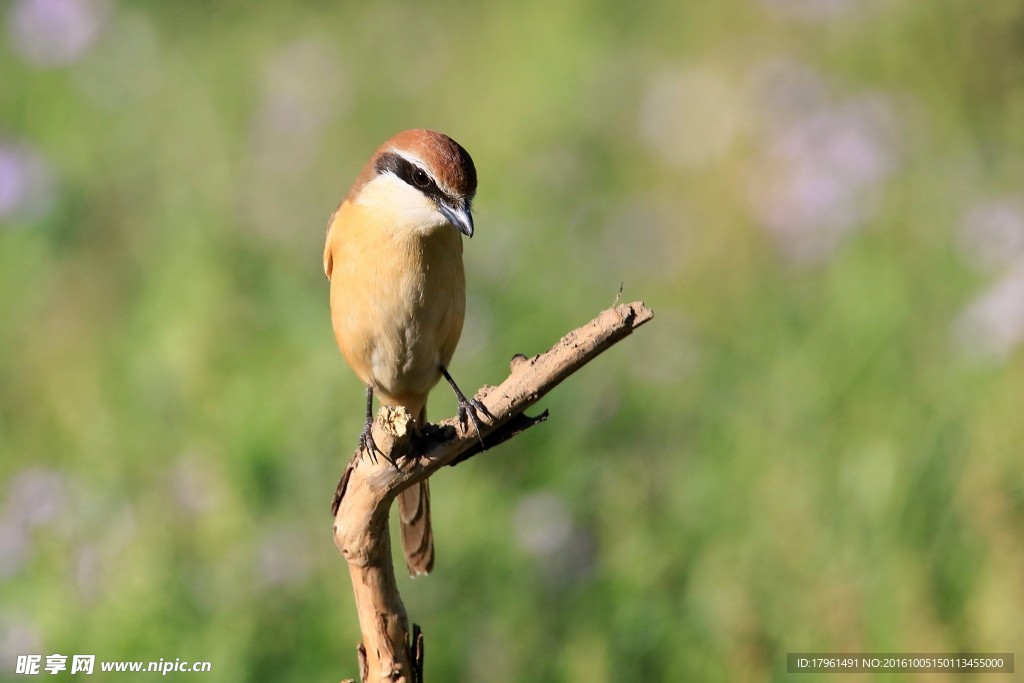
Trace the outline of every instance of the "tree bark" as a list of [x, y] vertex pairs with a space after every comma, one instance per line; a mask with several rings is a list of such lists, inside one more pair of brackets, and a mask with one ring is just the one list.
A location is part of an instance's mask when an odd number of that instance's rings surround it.
[[[408, 619], [396, 585], [387, 515], [398, 492], [428, 477], [445, 465], [454, 465], [484, 450], [471, 423], [461, 424], [456, 417], [416, 430], [413, 417], [403, 408], [383, 407], [373, 423], [373, 438], [381, 452], [357, 452], [342, 473], [333, 501], [335, 543], [348, 563], [363, 641], [358, 647], [361, 681], [422, 681], [423, 636], [416, 627], [410, 635]], [[547, 413], [531, 418], [523, 413], [557, 384], [653, 317], [653, 312], [641, 302], [613, 306], [582, 327], [568, 333], [547, 352], [528, 358], [522, 355], [513, 357], [509, 376], [497, 387], [482, 387], [474, 397], [487, 409], [479, 412], [481, 435], [489, 448], [546, 419]]]

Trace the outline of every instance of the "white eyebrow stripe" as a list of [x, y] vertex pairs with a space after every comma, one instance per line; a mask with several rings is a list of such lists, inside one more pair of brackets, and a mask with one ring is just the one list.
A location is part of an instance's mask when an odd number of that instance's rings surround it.
[[[430, 173], [429, 169], [422, 159], [397, 148], [392, 147], [389, 151], [417, 166], [427, 172]], [[434, 174], [430, 174], [432, 178]]]

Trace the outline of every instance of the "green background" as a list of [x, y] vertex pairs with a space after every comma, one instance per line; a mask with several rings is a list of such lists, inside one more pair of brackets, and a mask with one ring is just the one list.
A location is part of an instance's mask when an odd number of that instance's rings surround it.
[[[444, 130], [471, 151], [479, 172], [475, 237], [465, 243], [470, 311], [452, 372], [465, 389], [501, 382], [513, 354], [539, 352], [622, 296], [647, 301], [657, 318], [544, 399], [551, 421], [432, 480], [438, 560], [432, 577], [400, 582], [409, 615], [425, 629], [427, 681], [785, 681], [786, 652], [1009, 652], [1024, 642], [1024, 191], [1024, 6], [1015, 0], [725, 0], [721, 2], [290, 3], [9, 0], [0, 54], [0, 680], [13, 675], [16, 654], [88, 653], [104, 660], [211, 660], [214, 673], [169, 676], [222, 681], [334, 681], [354, 675], [358, 631], [347, 570], [330, 537], [330, 494], [360, 430], [364, 393], [332, 341], [321, 257], [327, 218], [374, 147], [404, 127]], [[430, 402], [435, 419], [454, 412], [451, 392], [440, 386]]]

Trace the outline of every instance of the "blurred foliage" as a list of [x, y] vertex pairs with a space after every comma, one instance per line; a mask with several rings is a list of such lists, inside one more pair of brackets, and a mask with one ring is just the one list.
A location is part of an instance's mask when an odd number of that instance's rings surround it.
[[[427, 126], [448, 132], [472, 152], [480, 173], [476, 237], [465, 245], [471, 308], [453, 371], [465, 388], [502, 380], [512, 354], [538, 352], [612, 302], [618, 288], [654, 307], [656, 320], [545, 399], [553, 419], [522, 437], [433, 480], [438, 563], [433, 577], [401, 584], [408, 611], [426, 632], [428, 681], [784, 680], [787, 651], [893, 652], [1010, 651], [1024, 643], [1024, 351], [1024, 10], [1018, 1], [737, 0], [709, 3], [524, 2], [508, 4], [153, 2], [10, 0], [0, 59], [0, 676], [10, 675], [16, 653], [94, 653], [101, 659], [210, 659], [216, 681], [334, 680], [355, 674], [356, 620], [346, 568], [329, 537], [328, 501], [361, 424], [363, 392], [334, 347], [320, 260], [326, 219], [372, 149], [399, 129]], [[430, 414], [450, 415], [455, 401], [439, 388]]]

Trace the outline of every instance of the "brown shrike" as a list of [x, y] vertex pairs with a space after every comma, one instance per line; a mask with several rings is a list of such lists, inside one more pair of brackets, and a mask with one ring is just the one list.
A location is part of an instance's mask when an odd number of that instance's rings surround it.
[[[366, 418], [360, 438], [360, 448], [376, 449], [371, 435], [373, 394], [385, 405], [404, 406], [421, 425], [425, 424], [427, 395], [443, 375], [458, 396], [460, 421], [468, 415], [480, 435], [476, 412], [483, 405], [466, 399], [446, 370], [460, 337], [465, 314], [465, 283], [462, 236], [472, 237], [474, 229], [470, 206], [478, 184], [474, 164], [466, 150], [444, 134], [420, 129], [404, 131], [390, 138], [373, 154], [330, 219], [324, 254], [324, 268], [330, 283], [330, 306], [335, 337], [345, 359], [367, 388]], [[398, 495], [402, 542], [408, 568], [412, 575], [430, 573], [434, 559], [428, 484], [425, 480]]]

